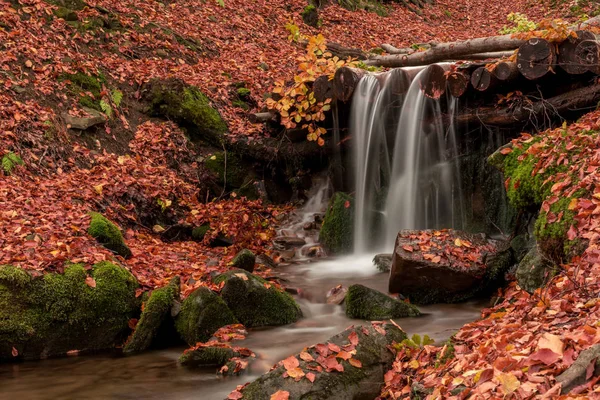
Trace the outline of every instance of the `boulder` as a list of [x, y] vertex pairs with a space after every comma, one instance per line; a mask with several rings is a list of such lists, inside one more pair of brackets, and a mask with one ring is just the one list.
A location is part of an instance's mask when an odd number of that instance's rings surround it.
[[558, 268], [549, 260], [542, 256], [538, 246], [533, 246], [520, 262], [517, 268], [516, 276], [519, 286], [531, 294], [537, 289], [544, 286], [551, 279], [556, 275]]
[[329, 304], [341, 304], [344, 302], [348, 289], [342, 285], [340, 284], [333, 288], [328, 291], [326, 295], [326, 303]]
[[244, 249], [237, 253], [232, 262], [233, 267], [245, 270], [251, 273], [253, 272], [256, 260], [255, 254], [251, 251], [247, 249]]
[[356, 284], [349, 287], [345, 298], [346, 314], [349, 318], [372, 320], [379, 320], [395, 318], [414, 317], [421, 315], [420, 311], [413, 305], [393, 298], [383, 293], [359, 284]]
[[[593, 377], [600, 375], [600, 344], [596, 344], [581, 352], [573, 364], [562, 373], [556, 377], [556, 381], [562, 384], [562, 389], [560, 393], [567, 394], [576, 387], [584, 384]], [[593, 369], [590, 368], [593, 362]]]
[[105, 123], [107, 120], [107, 116], [103, 113], [94, 109], [87, 107], [83, 107], [83, 110], [90, 116], [84, 117], [76, 117], [66, 113], [62, 114], [66, 124], [70, 126], [71, 129], [85, 130], [91, 127], [96, 125]]
[[176, 318], [175, 325], [177, 331], [183, 340], [191, 346], [199, 342], [205, 342], [221, 327], [226, 325], [238, 323], [238, 321], [223, 299], [206, 287], [200, 287], [190, 294], [184, 301], [180, 311]]
[[88, 234], [93, 237], [106, 248], [125, 258], [130, 258], [132, 255], [131, 251], [126, 245], [122, 234], [120, 230], [116, 225], [99, 213], [92, 212], [90, 225], [88, 229]]
[[504, 274], [513, 263], [512, 249], [503, 242], [488, 239], [482, 234], [478, 235], [452, 230], [425, 230], [421, 231], [405, 230], [399, 232], [394, 250], [388, 290], [392, 293], [400, 293], [416, 304], [447, 303], [461, 301], [494, 289], [503, 280]]
[[[352, 327], [330, 338], [326, 344], [319, 344], [307, 349], [303, 353], [293, 356], [278, 364], [270, 371], [240, 390], [244, 400], [269, 400], [273, 394], [280, 390], [289, 392], [289, 399], [334, 400], [361, 399], [372, 399], [378, 396], [384, 381], [384, 374], [391, 368], [395, 357], [389, 348], [394, 343], [399, 343], [406, 339], [406, 334], [394, 325], [388, 324], [377, 324]], [[294, 374], [301, 376], [298, 380], [287, 376], [285, 364], [289, 366], [297, 365]], [[348, 352], [357, 351], [349, 360], [337, 356], [343, 350]], [[314, 377], [314, 381], [309, 380], [307, 376]]]
[[175, 302], [179, 301], [180, 291], [180, 278], [176, 275], [167, 286], [152, 291], [149, 298], [144, 304], [143, 310], [134, 332], [127, 343], [124, 348], [124, 353], [133, 353], [142, 351], [147, 349], [152, 345], [153, 341], [159, 337], [159, 332], [170, 330], [165, 324], [172, 324], [171, 311]]
[[391, 268], [392, 260], [392, 254], [378, 254], [373, 257], [373, 262], [377, 269], [382, 272], [389, 272]]
[[49, 273], [35, 278], [22, 269], [12, 266], [0, 266], [0, 360], [25, 359], [37, 359], [65, 355], [72, 351], [87, 352], [111, 349], [124, 342], [130, 331], [128, 323], [139, 311], [139, 302], [136, 297], [137, 281], [126, 269], [108, 262], [102, 262], [93, 266], [89, 273], [81, 264], [73, 264], [66, 267], [63, 274]]
[[280, 290], [273, 284], [259, 277], [241, 269], [233, 269], [216, 277], [213, 282], [218, 283], [225, 282], [221, 293], [222, 298], [232, 311], [236, 318], [246, 327], [274, 326], [288, 324], [296, 321], [302, 316], [302, 312], [291, 295]]
[[329, 253], [334, 254], [346, 253], [352, 251], [353, 241], [353, 220], [354, 216], [353, 207], [353, 198], [347, 194], [340, 192], [335, 193], [330, 201], [319, 235], [319, 242]]
[[240, 353], [236, 351], [230, 346], [222, 346], [219, 342], [214, 342], [215, 345], [186, 350], [179, 358], [179, 363], [184, 366], [191, 367], [220, 367], [226, 364], [232, 357], [240, 357]]

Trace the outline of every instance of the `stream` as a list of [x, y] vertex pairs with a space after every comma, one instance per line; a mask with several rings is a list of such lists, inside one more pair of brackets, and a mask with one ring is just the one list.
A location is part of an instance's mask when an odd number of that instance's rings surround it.
[[[250, 348], [257, 356], [246, 373], [238, 377], [222, 377], [216, 374], [216, 369], [191, 370], [177, 366], [177, 360], [184, 348], [172, 348], [126, 357], [107, 354], [43, 360], [11, 364], [0, 364], [0, 399], [54, 400], [67, 399], [183, 399], [222, 400], [238, 385], [251, 381], [269, 370], [272, 365], [307, 346], [324, 341], [353, 324], [359, 324], [364, 321], [347, 319], [341, 306], [326, 304], [326, 294], [329, 289], [339, 284], [346, 286], [358, 283], [387, 293], [387, 274], [379, 273], [371, 263], [372, 255], [319, 261], [307, 264], [293, 264], [277, 269], [277, 275], [287, 280], [287, 285], [299, 289], [297, 298], [305, 317], [296, 323], [281, 327], [250, 330], [247, 339], [235, 343]], [[418, 318], [396, 319], [397, 323], [410, 335], [414, 333], [427, 334], [439, 343], [446, 340], [461, 326], [478, 318], [487, 301], [482, 300], [458, 304], [443, 304], [419, 307], [425, 315]]]

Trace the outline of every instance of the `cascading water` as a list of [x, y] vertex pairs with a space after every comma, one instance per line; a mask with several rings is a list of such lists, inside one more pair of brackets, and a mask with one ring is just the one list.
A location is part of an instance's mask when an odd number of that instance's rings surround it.
[[[390, 251], [399, 230], [450, 227], [461, 227], [463, 218], [458, 169], [456, 140], [452, 121], [446, 126], [440, 125], [442, 109], [440, 101], [427, 98], [421, 90], [420, 82], [426, 72], [422, 69], [408, 86], [406, 82], [399, 84], [393, 74], [367, 75], [359, 82], [353, 98], [350, 131], [354, 143], [355, 177], [355, 224], [354, 245], [355, 253], [363, 253], [367, 251]], [[450, 100], [446, 108], [448, 114], [452, 115], [456, 107], [456, 100]], [[396, 70], [396, 75], [406, 78], [412, 75], [403, 70]], [[408, 90], [398, 90], [404, 84]], [[390, 142], [394, 152], [388, 152]]]

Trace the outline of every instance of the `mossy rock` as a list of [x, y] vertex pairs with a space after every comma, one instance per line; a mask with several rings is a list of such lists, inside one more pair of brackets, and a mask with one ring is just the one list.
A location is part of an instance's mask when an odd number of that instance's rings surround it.
[[244, 100], [244, 101], [249, 99], [251, 94], [251, 93], [250, 89], [243, 87], [241, 87], [236, 90], [236, 93], [239, 99]]
[[210, 224], [204, 224], [197, 227], [193, 228], [192, 233], [192, 239], [196, 241], [202, 241], [210, 229]]
[[154, 290], [148, 299], [144, 304], [143, 310], [134, 332], [130, 339], [124, 348], [124, 353], [130, 353], [139, 352], [147, 349], [152, 345], [153, 341], [158, 335], [162, 326], [170, 317], [170, 313], [173, 306], [174, 302], [179, 300], [180, 290], [180, 278], [176, 275], [167, 286]]
[[100, 214], [92, 211], [90, 225], [88, 229], [88, 234], [96, 239], [100, 243], [108, 249], [125, 258], [128, 258], [132, 256], [131, 250], [127, 246], [125, 243], [121, 232], [117, 226], [109, 220]]
[[239, 269], [233, 269], [216, 277], [214, 282], [218, 284], [225, 281], [221, 294], [223, 299], [240, 322], [249, 328], [254, 327], [283, 325], [295, 322], [302, 316], [302, 312], [291, 295], [280, 290], [263, 279], [246, 271]]
[[53, 12], [56, 17], [64, 19], [66, 21], [77, 21], [78, 17], [77, 13], [72, 10], [65, 7], [58, 7], [58, 8], [53, 11]]
[[190, 294], [184, 301], [175, 322], [175, 326], [181, 338], [191, 346], [199, 342], [205, 342], [220, 328], [226, 325], [235, 324], [239, 322], [225, 302], [219, 296], [209, 289], [205, 287], [200, 287]]
[[187, 350], [179, 357], [179, 363], [184, 366], [191, 367], [220, 367], [226, 364], [231, 358], [240, 356], [240, 353], [236, 352], [231, 347], [219, 347], [214, 346], [210, 347], [205, 347], [193, 350]]
[[329, 204], [319, 235], [319, 241], [327, 251], [333, 254], [347, 253], [352, 250], [353, 242], [353, 235], [354, 201], [350, 195], [340, 192], [336, 192], [333, 196]]
[[207, 96], [194, 86], [186, 85], [183, 81], [174, 78], [162, 81], [155, 79], [150, 82], [145, 98], [150, 102], [149, 111], [151, 115], [164, 117], [174, 120], [184, 128], [191, 138], [203, 140], [214, 145], [221, 146], [224, 135], [227, 131], [227, 125], [219, 113], [212, 105]]
[[544, 258], [541, 254], [538, 246], [534, 246], [521, 261], [518, 266], [516, 273], [517, 280], [520, 287], [530, 293], [533, 293], [535, 290], [544, 286], [558, 273], [558, 268], [550, 261]]
[[301, 13], [301, 16], [304, 23], [315, 28], [320, 26], [321, 24], [317, 7], [311, 4], [305, 7]]
[[248, 249], [244, 249], [237, 253], [232, 262], [232, 266], [236, 268], [242, 269], [251, 273], [253, 272], [256, 261], [256, 257], [254, 253]]
[[[63, 74], [59, 77], [59, 81], [64, 81], [66, 80], [70, 82], [69, 89], [77, 94], [79, 104], [84, 107], [87, 107], [99, 111], [103, 111], [100, 104], [102, 88], [107, 82], [103, 74], [93, 75], [89, 75], [82, 72], [78, 72], [74, 74]], [[85, 95], [79, 95], [83, 93]], [[85, 93], [91, 93], [91, 95]]]
[[206, 159], [204, 164], [207, 169], [217, 175], [217, 182], [221, 187], [224, 186], [230, 191], [234, 191], [239, 195], [247, 198], [253, 200], [258, 198], [258, 194], [255, 188], [254, 183], [256, 176], [251, 166], [244, 162], [238, 157], [231, 153], [217, 152]]
[[139, 311], [139, 302], [135, 295], [138, 284], [134, 277], [124, 268], [108, 262], [103, 262], [93, 266], [89, 274], [96, 284], [91, 286], [86, 270], [82, 265], [74, 264], [67, 266], [63, 274], [53, 273], [34, 278], [20, 268], [9, 266], [0, 266], [0, 360], [11, 360], [13, 347], [19, 352], [19, 358], [34, 359], [63, 355], [72, 350], [85, 351], [95, 351], [113, 348], [125, 339], [129, 331], [128, 322]]
[[421, 315], [417, 307], [411, 304], [394, 299], [385, 294], [359, 284], [356, 284], [349, 287], [345, 300], [346, 310], [346, 315], [350, 318], [372, 320], [380, 320], [393, 318], [414, 317]]

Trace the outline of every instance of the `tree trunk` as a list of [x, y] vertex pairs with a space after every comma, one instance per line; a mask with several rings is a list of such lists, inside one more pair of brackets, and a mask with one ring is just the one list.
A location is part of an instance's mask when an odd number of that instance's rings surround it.
[[438, 99], [445, 93], [447, 84], [446, 72], [450, 67], [446, 65], [432, 64], [426, 68], [424, 73], [420, 77], [420, 82], [421, 91], [428, 97], [434, 99]]
[[314, 81], [313, 86], [313, 90], [314, 96], [317, 102], [323, 102], [327, 99], [333, 98], [333, 87], [332, 83], [327, 75], [324, 75], [319, 77]]
[[595, 40], [596, 36], [592, 32], [579, 30], [576, 31], [577, 37], [575, 38], [571, 36], [561, 43], [558, 48], [558, 64], [564, 71], [570, 74], [582, 74], [588, 71], [588, 67], [579, 61], [576, 50], [581, 43], [588, 40]]
[[489, 107], [466, 111], [456, 116], [455, 121], [459, 126], [463, 126], [467, 124], [480, 124], [498, 126], [505, 126], [525, 122], [532, 117], [540, 115], [544, 113], [551, 113], [558, 114], [577, 110], [592, 105], [596, 105], [600, 98], [600, 86], [599, 84], [574, 90], [548, 99], [538, 101], [529, 105], [517, 107], [510, 106], [502, 108]]
[[498, 79], [485, 67], [479, 67], [472, 73], [471, 78], [471, 83], [474, 88], [480, 92], [484, 92], [489, 90], [495, 87], [498, 83]]
[[587, 70], [592, 72], [596, 74], [600, 74], [600, 42], [593, 40], [585, 40], [578, 45], [576, 49], [576, 56], [579, 63], [586, 67]]
[[452, 96], [458, 98], [463, 96], [466, 92], [468, 88], [470, 80], [469, 74], [466, 72], [454, 71], [448, 75], [447, 80], [447, 87], [449, 91]]
[[343, 102], [346, 102], [350, 100], [359, 81], [366, 73], [366, 71], [361, 69], [346, 67], [341, 67], [336, 72], [333, 81], [333, 92], [334, 98]]
[[518, 68], [517, 64], [514, 62], [499, 62], [495, 67], [492, 73], [499, 81], [505, 82], [512, 81], [518, 78], [520, 74]]
[[524, 77], [530, 80], [540, 79], [552, 71], [557, 62], [556, 49], [555, 45], [543, 39], [537, 38], [532, 38], [519, 47], [517, 58], [517, 65], [519, 70]]

